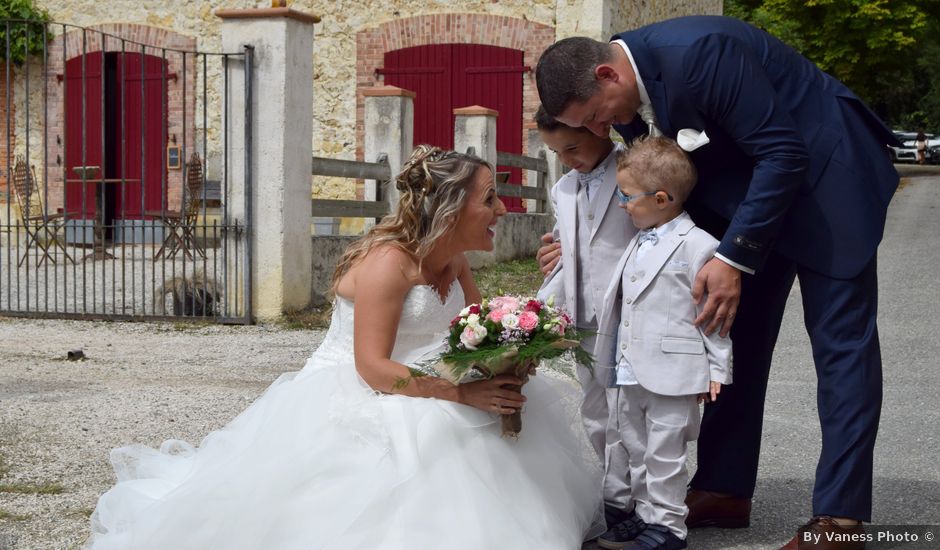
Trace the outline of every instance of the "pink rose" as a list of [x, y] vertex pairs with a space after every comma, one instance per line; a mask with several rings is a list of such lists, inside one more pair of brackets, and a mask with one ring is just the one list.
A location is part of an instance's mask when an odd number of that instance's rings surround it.
[[527, 332], [531, 332], [538, 326], [539, 320], [538, 315], [531, 311], [526, 311], [521, 313], [519, 317], [519, 326]]
[[468, 325], [464, 329], [460, 336], [461, 343], [469, 350], [476, 350], [478, 345], [484, 340], [487, 335], [487, 331], [486, 328], [480, 325], [472, 326]]
[[507, 312], [503, 310], [499, 309], [495, 309], [490, 311], [486, 318], [496, 323], [499, 323]]
[[489, 304], [490, 308], [495, 310], [496, 309], [502, 310], [506, 312], [515, 312], [520, 306], [518, 298], [511, 296], [501, 296], [492, 299]]

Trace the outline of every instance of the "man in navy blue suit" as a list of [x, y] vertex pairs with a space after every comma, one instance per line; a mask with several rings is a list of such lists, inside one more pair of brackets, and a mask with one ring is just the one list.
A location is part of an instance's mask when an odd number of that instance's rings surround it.
[[[795, 277], [799, 277], [804, 309], [818, 377], [817, 402], [822, 432], [822, 450], [816, 473], [812, 520], [798, 531], [858, 533], [871, 516], [873, 454], [882, 400], [882, 372], [877, 326], [876, 251], [883, 234], [887, 207], [899, 181], [884, 146], [895, 141], [889, 130], [849, 89], [774, 37], [734, 18], [701, 16], [664, 21], [614, 36], [608, 44], [585, 38], [562, 39], [544, 52], [537, 67], [537, 87], [544, 108], [561, 122], [607, 136], [613, 126], [627, 141], [651, 131], [675, 138], [681, 132], [700, 138], [688, 149], [700, 176], [687, 208], [697, 223], [722, 241], [714, 258], [699, 272], [692, 297], [705, 303], [697, 322], [734, 339], [734, 381], [716, 402], [706, 406], [698, 449], [698, 469], [690, 483], [688, 526], [747, 527], [756, 480], [764, 401], [771, 359], [787, 297]], [[561, 251], [549, 243], [538, 252], [543, 271], [553, 266]], [[607, 547], [619, 547], [615, 537], [606, 536]], [[796, 548], [796, 536], [785, 548]]]

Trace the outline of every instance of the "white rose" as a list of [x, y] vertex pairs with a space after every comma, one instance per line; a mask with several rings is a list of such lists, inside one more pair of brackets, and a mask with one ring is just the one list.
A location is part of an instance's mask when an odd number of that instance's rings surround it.
[[476, 314], [470, 314], [466, 319], [468, 325], [471, 326], [479, 326], [480, 315]]
[[487, 335], [487, 329], [480, 325], [472, 326], [474, 325], [469, 325], [461, 332], [460, 340], [467, 350], [477, 350], [476, 346], [480, 344], [484, 340]]
[[501, 323], [504, 328], [517, 328], [519, 324], [518, 316], [514, 314], [510, 313], [503, 316], [501, 320]]
[[467, 306], [461, 310], [459, 314], [460, 317], [466, 317], [470, 312], [470, 306]]

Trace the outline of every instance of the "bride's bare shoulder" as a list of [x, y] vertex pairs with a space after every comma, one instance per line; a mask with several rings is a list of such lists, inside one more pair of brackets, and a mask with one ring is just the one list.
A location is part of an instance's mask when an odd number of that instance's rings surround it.
[[393, 292], [403, 292], [416, 284], [420, 277], [416, 261], [412, 255], [398, 247], [391, 245], [379, 245], [372, 249], [341, 278], [337, 287], [337, 293], [343, 297], [354, 301], [358, 288], [365, 287], [373, 289], [381, 288]]

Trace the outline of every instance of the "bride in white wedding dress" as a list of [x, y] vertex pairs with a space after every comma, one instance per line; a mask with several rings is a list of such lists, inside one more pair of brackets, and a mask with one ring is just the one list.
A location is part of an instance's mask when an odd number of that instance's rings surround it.
[[[159, 450], [137, 445], [113, 450], [110, 457], [119, 481], [98, 500], [87, 548], [95, 550], [368, 550], [496, 550], [577, 550], [585, 538], [602, 531], [600, 471], [571, 429], [579, 423], [568, 414], [566, 386], [537, 376], [524, 386], [523, 394], [501, 387], [519, 381], [507, 376], [456, 386], [434, 376], [412, 378], [404, 388], [395, 389], [396, 381], [410, 374], [406, 366], [439, 352], [451, 319], [467, 304], [481, 300], [463, 252], [493, 249], [493, 226], [506, 210], [495, 193], [491, 167], [474, 157], [419, 146], [395, 182], [402, 196], [398, 209], [346, 252], [337, 269], [335, 307], [328, 335], [300, 372], [282, 375], [251, 406], [223, 428], [209, 434], [197, 448], [176, 439], [165, 442]], [[524, 431], [517, 440], [501, 438], [499, 416], [521, 408], [524, 412]]]

